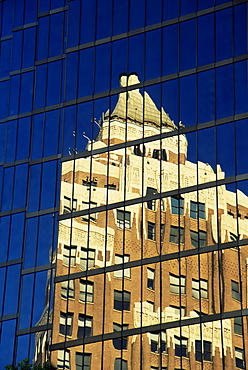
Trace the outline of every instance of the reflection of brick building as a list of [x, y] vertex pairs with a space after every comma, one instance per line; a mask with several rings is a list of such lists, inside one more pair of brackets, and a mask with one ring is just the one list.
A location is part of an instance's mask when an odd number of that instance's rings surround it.
[[[81, 369], [169, 369], [221, 369], [223, 364], [225, 369], [244, 368], [244, 345], [248, 338], [242, 334], [247, 326], [237, 314], [229, 312], [247, 308], [247, 246], [237, 247], [237, 240], [246, 238], [248, 233], [248, 199], [242, 192], [232, 193], [224, 185], [214, 186], [213, 181], [224, 179], [224, 174], [218, 165], [216, 174], [208, 164], [187, 162], [187, 141], [184, 135], [178, 135], [177, 128], [163, 109], [159, 112], [148, 95], [142, 96], [137, 88], [126, 94], [122, 93], [112, 114], [106, 113], [98, 139], [88, 145], [88, 150], [99, 150], [100, 154], [63, 162], [62, 170], [60, 211], [62, 215], [59, 226], [54, 312], [52, 335], [52, 362], [60, 368]], [[104, 153], [105, 146], [136, 140], [134, 145]], [[143, 137], [147, 138], [174, 130], [176, 135], [160, 140], [159, 136], [145, 142], [137, 142]], [[117, 205], [84, 214], [80, 211], [124, 201]], [[138, 83], [137, 76], [131, 75], [129, 84]], [[226, 249], [225, 242], [233, 242], [233, 248]], [[126, 86], [126, 76], [121, 79], [122, 86]], [[183, 326], [186, 319], [192, 319], [189, 325]], [[219, 313], [230, 313], [220, 319]], [[163, 192], [168, 192], [168, 196], [160, 197]], [[117, 264], [125, 264], [119, 271]], [[169, 327], [163, 324], [177, 322]], [[179, 195], [178, 188], [185, 189]], [[147, 326], [149, 330], [138, 330]], [[102, 334], [113, 333], [109, 337]], [[204, 323], [200, 325], [200, 316]], [[147, 198], [142, 203], [142, 196]]]

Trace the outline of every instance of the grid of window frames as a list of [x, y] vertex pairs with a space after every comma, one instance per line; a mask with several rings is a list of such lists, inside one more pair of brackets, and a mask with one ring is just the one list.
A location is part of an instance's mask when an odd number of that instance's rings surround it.
[[27, 357], [35, 366], [47, 361], [59, 369], [106, 369], [109, 365], [116, 370], [127, 370], [145, 364], [152, 369], [167, 369], [170, 365], [169, 356], [173, 356], [174, 369], [189, 368], [189, 361], [213, 363], [217, 369], [247, 368], [247, 278], [248, 176], [246, 155], [247, 141], [247, 85], [247, 2], [243, 0], [228, 2], [224, 0], [167, 1], [133, 0], [121, 2], [117, 0], [86, 1], [82, 0], [0, 0], [0, 89], [1, 93], [0, 114], [0, 277], [0, 343], [1, 365], [16, 364]]

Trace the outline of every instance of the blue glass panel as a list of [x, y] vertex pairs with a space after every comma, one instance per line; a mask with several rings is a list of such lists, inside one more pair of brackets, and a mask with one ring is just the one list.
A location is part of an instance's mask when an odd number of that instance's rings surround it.
[[14, 266], [9, 266], [7, 269], [7, 273], [6, 292], [4, 306], [4, 315], [12, 314], [17, 312], [18, 295], [17, 292], [19, 292], [20, 276], [21, 265], [12, 265]]
[[3, 307], [3, 303], [4, 303], [3, 299], [5, 286], [6, 272], [6, 268], [1, 268], [0, 271], [0, 282], [1, 280], [0, 289], [0, 314], [2, 317]]
[[20, 312], [19, 329], [27, 328], [30, 327], [32, 311], [33, 298], [34, 280], [34, 274], [30, 274], [28, 275], [24, 275], [22, 278], [22, 286], [21, 303]]
[[1, 27], [1, 37], [3, 37], [11, 34], [12, 32], [13, 22], [14, 12], [14, 8], [13, 4], [9, 1], [7, 1], [3, 3], [3, 11], [1, 21], [2, 22]]
[[41, 178], [40, 180], [41, 174], [41, 165], [34, 165], [30, 167], [30, 182], [29, 197], [28, 208], [28, 212], [33, 212], [38, 210], [40, 195], [40, 188]]
[[43, 164], [42, 175], [42, 180], [41, 201], [41, 209], [46, 209], [51, 208], [55, 206], [55, 192], [56, 180], [57, 162], [55, 161], [51, 161], [53, 162], [48, 162]]
[[227, 59], [232, 57], [232, 8], [228, 8], [228, 9], [223, 10], [216, 13], [216, 61]]
[[16, 160], [24, 159], [25, 158], [29, 158], [30, 142], [30, 133], [31, 119], [32, 118], [28, 117], [26, 118], [20, 119], [18, 125], [18, 132], [17, 147]]
[[26, 1], [22, 0], [19, 0], [15, 2], [15, 10], [14, 23], [14, 27], [22, 26], [23, 25], [24, 11], [25, 8], [24, 3]]
[[[68, 34], [67, 47], [70, 48], [70, 47], [78, 45], [80, 43], [79, 40], [80, 21], [80, 1], [77, 0], [70, 3], [69, 9], [68, 22]], [[90, 4], [92, 2], [86, 2]]]
[[180, 119], [185, 126], [188, 126], [196, 124], [196, 77], [197, 76], [194, 75], [186, 77], [180, 79]]
[[6, 123], [2, 123], [1, 125], [0, 123], [0, 162], [4, 161], [5, 153], [5, 144], [7, 133], [7, 125]]
[[78, 84], [79, 84], [78, 91], [78, 97], [88, 96], [89, 95], [93, 94], [94, 72], [94, 62], [93, 64], [94, 57], [94, 53], [95, 49], [94, 48], [91, 48], [80, 51], [79, 73]]
[[236, 122], [236, 169], [237, 175], [241, 174], [246, 173], [248, 172], [247, 159], [247, 152], [248, 132], [247, 127], [248, 123], [248, 119]]
[[222, 168], [225, 172], [226, 177], [229, 176], [234, 176], [235, 174], [235, 162], [234, 164], [235, 156], [234, 140], [235, 134], [234, 127], [233, 123], [231, 123], [222, 125], [216, 127], [217, 149], [217, 163], [220, 163]]
[[39, 13], [44, 12], [50, 10], [50, 0], [43, 0], [39, 2]]
[[20, 84], [20, 79], [21, 79], [20, 75], [14, 75], [16, 76], [11, 76], [10, 83], [10, 90], [9, 109], [9, 114], [10, 116], [18, 114], [19, 102]]
[[240, 55], [247, 53], [247, 32], [243, 31], [247, 29], [247, 4], [244, 4], [234, 7], [234, 52], [235, 56]]
[[[67, 107], [64, 111], [64, 119], [63, 134], [64, 132], [63, 140], [64, 138], [63, 147], [63, 155], [68, 155], [70, 151], [72, 154], [72, 149], [75, 148], [75, 144], [74, 139], [75, 139], [72, 133], [76, 128], [76, 107], [74, 106], [70, 106], [72, 107]], [[92, 115], [92, 110], [91, 113]]]
[[62, 54], [63, 52], [63, 27], [64, 13], [59, 13], [50, 16], [50, 36], [49, 53], [49, 57], [51, 57]]
[[211, 165], [214, 170], [216, 170], [216, 147], [215, 132], [214, 128], [210, 128], [203, 130], [199, 130], [197, 134], [197, 138], [198, 144], [197, 142], [198, 151], [198, 155], [197, 157], [198, 161], [201, 161], [206, 163], [206, 159], [207, 159], [209, 164]]
[[232, 75], [233, 71], [233, 67], [230, 65], [219, 68], [216, 69], [216, 117], [217, 119], [225, 117], [232, 116], [234, 113], [233, 88], [234, 90], [233, 83], [233, 79]]
[[128, 31], [128, 3], [124, 1], [114, 0], [114, 12], [113, 17], [114, 15], [113, 24], [113, 34], [120, 34]]
[[9, 249], [9, 254], [8, 259], [11, 260], [17, 259], [22, 257], [23, 238], [24, 234], [24, 226], [25, 214], [21, 213], [19, 214], [12, 215], [11, 224], [11, 228], [10, 239], [9, 244], [10, 242]]
[[51, 0], [51, 9], [55, 9], [61, 7], [63, 7], [65, 5], [65, 1], [68, 2], [65, 0]]
[[6, 321], [2, 323], [1, 337], [0, 348], [1, 357], [1, 361], [3, 365], [11, 364], [13, 360], [14, 343], [15, 339], [16, 321], [17, 320], [9, 320], [11, 321]]
[[97, 3], [97, 22], [96, 20], [97, 39], [100, 39], [108, 37], [112, 35], [112, 21], [112, 0], [104, 0]]
[[11, 48], [12, 41], [13, 40], [5, 40], [0, 43], [0, 50], [1, 54], [0, 63], [0, 77], [4, 77], [9, 75], [10, 69]]
[[50, 256], [51, 250], [53, 243], [53, 238], [54, 218], [52, 214], [48, 214], [50, 215], [40, 216], [40, 221], [38, 239], [37, 261], [37, 266], [51, 263]]
[[148, 32], [146, 35], [146, 51], [145, 56], [146, 54], [145, 64], [146, 70], [145, 75], [145, 79], [152, 79], [161, 76], [161, 50], [160, 52], [161, 46], [161, 30], [155, 30], [157, 31]]
[[165, 75], [176, 73], [178, 72], [178, 25], [171, 25], [173, 26], [165, 27], [163, 30], [163, 61], [162, 59], [163, 67], [162, 74]]
[[66, 76], [66, 100], [72, 100], [77, 98], [77, 91], [78, 71], [78, 52], [76, 52], [67, 55]]
[[247, 69], [248, 65], [246, 60], [238, 63], [234, 63], [235, 79], [235, 114], [238, 114], [247, 112], [248, 92], [248, 76]]
[[47, 65], [45, 64], [43, 65], [37, 66], [36, 68], [35, 91], [35, 109], [38, 109], [44, 107], [45, 103], [46, 89], [46, 81], [47, 69]]
[[32, 218], [27, 220], [26, 227], [25, 249], [24, 256], [24, 269], [28, 268], [33, 267], [36, 265], [36, 250], [37, 240], [38, 222], [38, 218]]
[[31, 0], [25, 0], [25, 22], [26, 24], [31, 23], [36, 21], [37, 5], [37, 1]]
[[[43, 271], [45, 272], [40, 272], [36, 274], [35, 281], [34, 299], [33, 304], [33, 310], [32, 321], [31, 325], [33, 326], [37, 325], [42, 315], [43, 311], [45, 307], [45, 304], [49, 298], [48, 296], [47, 298], [47, 294], [49, 294], [49, 290], [46, 290], [47, 286], [47, 278], [50, 273], [49, 271]], [[44, 324], [42, 321], [42, 325], [46, 324], [46, 321]]]
[[103, 63], [103, 60], [109, 60], [110, 56], [110, 44], [104, 44], [106, 45], [101, 45], [96, 48], [96, 61], [95, 82], [95, 93], [100, 93], [98, 92], [109, 90], [110, 88], [110, 64], [108, 63]]
[[180, 16], [181, 16], [192, 13], [196, 12], [196, 0], [180, 0]]
[[195, 19], [184, 22], [183, 21], [180, 25], [180, 70], [185, 70], [193, 68], [197, 67], [196, 66], [196, 21]]
[[[5, 216], [7, 217], [1, 217], [0, 220], [0, 238], [1, 242], [0, 255], [0, 262], [7, 261], [8, 247], [9, 236], [10, 222], [10, 216]], [[0, 280], [1, 281], [3, 282], [3, 280]], [[0, 301], [1, 303], [1, 298]], [[1, 268], [0, 270], [1, 272]], [[1, 314], [1, 310], [0, 312]]]
[[5, 162], [11, 162], [15, 160], [16, 147], [17, 129], [17, 121], [16, 120], [8, 122], [7, 130], [6, 155]]
[[47, 98], [46, 105], [48, 106], [57, 104], [60, 102], [61, 84], [61, 69], [62, 65], [61, 61], [57, 61], [48, 64], [48, 73], [47, 94]]
[[126, 58], [128, 45], [128, 41], [127, 39], [123, 39], [113, 43], [112, 46], [112, 69], [111, 67], [112, 75], [111, 81], [112, 83], [112, 89], [120, 87], [119, 78], [117, 77], [119, 77], [121, 73], [127, 73], [127, 62]]
[[214, 91], [215, 87], [214, 74], [214, 70], [210, 70], [210, 71], [203, 72], [198, 74], [198, 123], [201, 123], [210, 121], [214, 120], [214, 113], [215, 105], [214, 107], [215, 99], [215, 95]]
[[156, 6], [153, 5], [155, 5], [153, 0], [146, 0], [146, 26], [159, 23], [162, 21], [162, 0], [157, 0], [156, 2]]
[[164, 22], [166, 20], [173, 19], [179, 16], [179, 0], [175, 0], [173, 1], [164, 1], [163, 4], [163, 18]]
[[36, 27], [34, 27], [24, 30], [24, 36], [23, 51], [22, 68], [26, 68], [34, 65], [35, 52], [36, 32]]
[[172, 120], [174, 120], [176, 126], [179, 120], [178, 115], [178, 84], [179, 86], [178, 80], [173, 80], [165, 83], [163, 83], [162, 88], [162, 104], [161, 104], [164, 109], [169, 115]]
[[27, 73], [23, 73], [21, 77], [21, 88], [20, 107], [20, 113], [29, 112], [32, 110], [33, 87], [34, 72], [29, 72]]
[[38, 52], [37, 59], [39, 60], [46, 59], [48, 56], [48, 24], [49, 18], [47, 17], [41, 17], [43, 18], [39, 18], [38, 25], [38, 40], [37, 44], [38, 48]]
[[215, 15], [212, 14], [201, 17], [198, 18], [198, 66], [209, 64], [214, 62], [214, 16]]
[[139, 28], [144, 27], [145, 9], [144, 10], [145, 5], [145, 1], [143, 0], [130, 0], [129, 5], [129, 19], [130, 25], [129, 23], [130, 30], [138, 29]]
[[212, 7], [215, 5], [214, 2], [214, 0], [198, 0], [198, 9], [199, 11], [205, 9]]
[[8, 94], [6, 94], [6, 90], [7, 92], [9, 88], [9, 81], [3, 81], [5, 82], [0, 82], [0, 94], [1, 98], [0, 101], [0, 119], [4, 118], [7, 116], [8, 108]]
[[2, 207], [1, 211], [11, 210], [12, 200], [12, 193], [13, 185], [14, 171], [14, 167], [4, 168], [4, 175], [3, 180], [4, 178], [3, 184]]
[[216, 0], [216, 5], [218, 5], [228, 2], [226, 0]]
[[13, 40], [12, 57], [12, 61], [11, 70], [13, 71], [22, 69], [21, 68], [21, 63], [22, 49], [23, 35], [23, 31], [21, 30], [22, 31], [17, 31], [13, 33]]
[[81, 29], [80, 42], [81, 44], [89, 42], [94, 40], [96, 31], [95, 27], [96, 23], [95, 19], [96, 15], [96, 0], [91, 0], [93, 1], [86, 1], [82, 2], [81, 15], [80, 21], [81, 25]]
[[144, 35], [136, 35], [138, 36], [131, 37], [129, 40], [129, 54], [128, 63], [129, 73], [134, 72], [138, 73], [139, 78], [140, 82], [144, 80]]
[[33, 123], [32, 142], [32, 153], [31, 155], [32, 159], [42, 158], [43, 142], [43, 133], [44, 129], [43, 128], [44, 114], [38, 114], [40, 115], [35, 115], [33, 119]]
[[25, 206], [26, 204], [27, 179], [28, 171], [28, 167], [27, 163], [22, 165], [16, 166], [15, 171], [14, 191], [13, 208], [20, 208]]
[[56, 110], [56, 111], [47, 112], [46, 115], [45, 129], [44, 142], [44, 151], [43, 156], [49, 156], [57, 154], [58, 150], [58, 144], [59, 124], [59, 116], [60, 112]]

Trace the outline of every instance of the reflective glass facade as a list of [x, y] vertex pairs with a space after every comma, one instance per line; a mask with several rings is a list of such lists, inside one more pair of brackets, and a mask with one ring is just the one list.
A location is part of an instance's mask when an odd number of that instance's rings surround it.
[[247, 316], [248, 312], [248, 186], [247, 153], [248, 132], [247, 35], [247, 2], [215, 0], [127, 0], [5, 0], [0, 2], [0, 92], [0, 283], [0, 369], [28, 357], [35, 366], [48, 361], [58, 369], [85, 370], [178, 370], [245, 369], [248, 362]]

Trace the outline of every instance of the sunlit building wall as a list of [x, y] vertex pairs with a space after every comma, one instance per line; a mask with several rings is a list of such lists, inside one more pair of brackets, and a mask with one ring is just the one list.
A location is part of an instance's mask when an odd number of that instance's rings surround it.
[[247, 335], [247, 266], [246, 262], [247, 194], [247, 3], [243, 1], [158, 1], [87, 1], [73, 0], [22, 1], [6, 0], [0, 2], [1, 26], [1, 60], [0, 71], [1, 105], [0, 112], [1, 246], [0, 250], [1, 366], [19, 361], [26, 357], [37, 363], [48, 360], [59, 368], [84, 369], [156, 369], [245, 368]]

